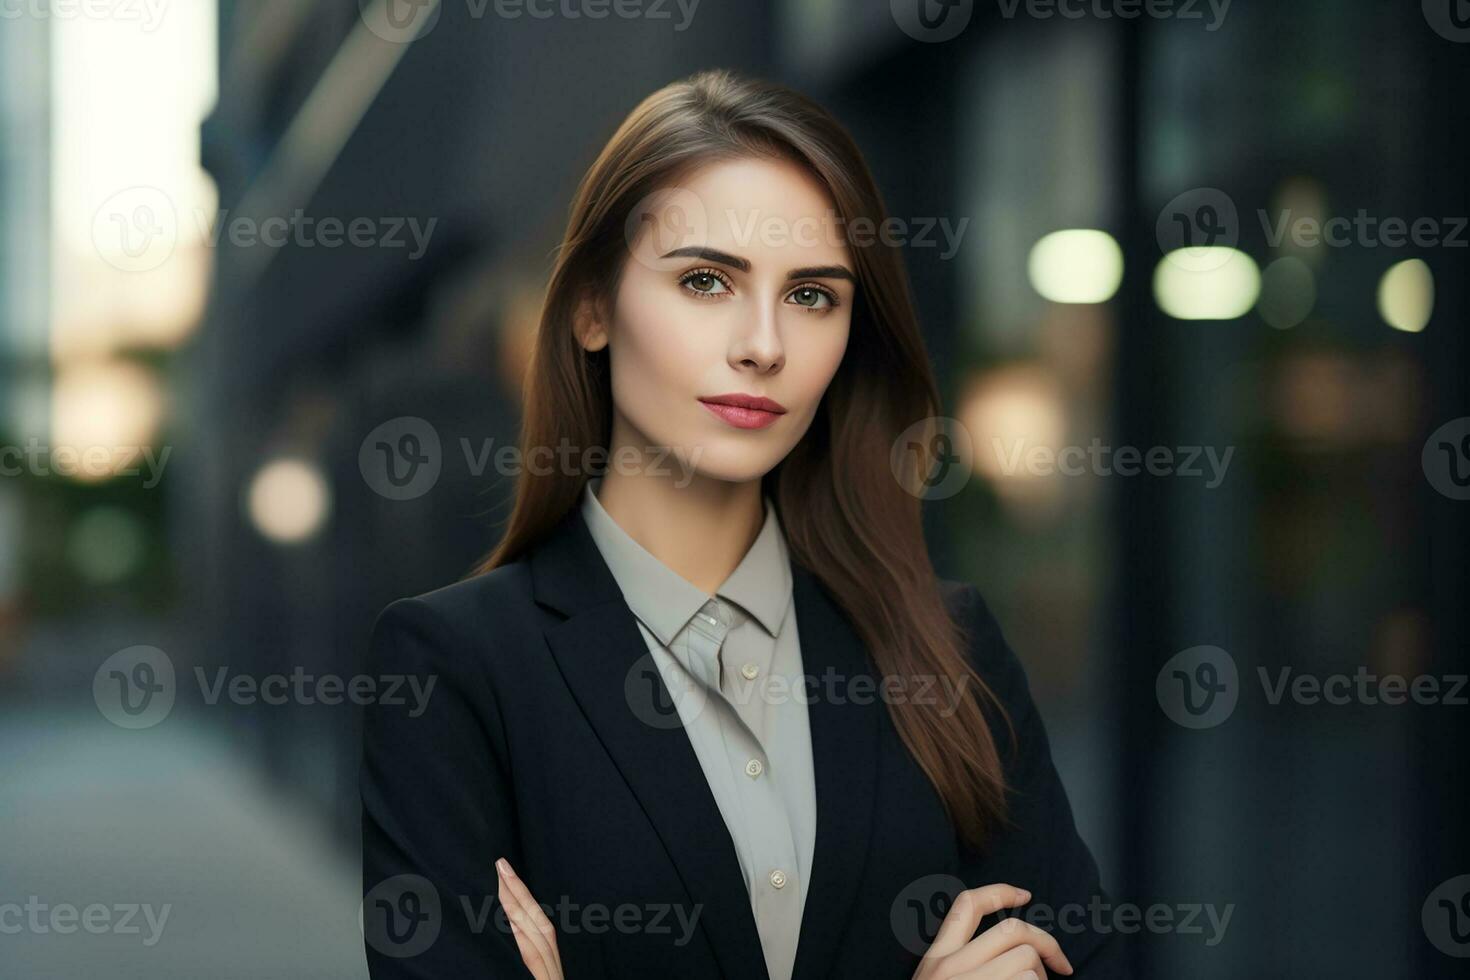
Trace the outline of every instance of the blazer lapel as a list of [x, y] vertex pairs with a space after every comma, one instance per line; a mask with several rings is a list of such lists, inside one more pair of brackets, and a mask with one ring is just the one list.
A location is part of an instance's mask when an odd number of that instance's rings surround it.
[[[535, 599], [569, 616], [545, 631], [546, 640], [575, 698], [652, 823], [691, 898], [690, 912], [699, 909], [699, 928], [705, 932], [724, 976], [735, 980], [768, 980], [763, 953], [735, 847], [690, 741], [635, 620], [576, 507], [531, 557]], [[588, 800], [589, 813], [597, 802]]]
[[[793, 563], [793, 591], [804, 669], [809, 687], [808, 714], [812, 745], [817, 817], [813, 863], [792, 980], [814, 980], [827, 976], [850, 912], [868, 852], [876, 787], [880, 702], [875, 696], [852, 697], [853, 678], [875, 676], [867, 652], [848, 619], [812, 573]], [[828, 676], [836, 678], [831, 693], [827, 695]]]
[[[736, 849], [695, 753], [632, 614], [576, 507], [530, 555], [534, 599], [568, 617], [545, 630], [546, 640], [572, 692], [654, 826], [700, 915], [700, 921], [724, 976], [736, 980], [769, 980]], [[812, 573], [793, 563], [793, 595], [808, 694], [817, 815], [813, 863], [801, 925], [793, 980], [815, 980], [827, 974], [851, 908], [868, 848], [875, 794], [880, 704], [874, 697], [853, 699], [849, 685], [856, 676], [873, 676], [867, 653], [848, 620]], [[837, 690], [827, 694], [828, 676], [836, 676]]]

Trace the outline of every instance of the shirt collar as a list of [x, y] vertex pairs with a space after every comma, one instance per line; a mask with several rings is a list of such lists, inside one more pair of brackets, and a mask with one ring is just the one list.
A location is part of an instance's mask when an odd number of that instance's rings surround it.
[[[595, 494], [603, 478], [594, 477], [585, 484], [580, 507], [585, 523], [633, 613], [667, 646], [710, 597], [662, 563], [618, 525], [605, 510]], [[777, 636], [787, 611], [792, 591], [792, 576], [785, 538], [770, 497], [763, 494], [764, 520], [761, 530], [741, 561], [715, 594], [738, 605], [756, 619], [770, 635]]]

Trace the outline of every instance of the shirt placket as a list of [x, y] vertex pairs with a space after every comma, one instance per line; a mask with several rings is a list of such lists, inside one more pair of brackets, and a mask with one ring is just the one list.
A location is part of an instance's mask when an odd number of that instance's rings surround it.
[[689, 644], [693, 669], [711, 692], [719, 692], [726, 756], [735, 775], [744, 814], [752, 826], [768, 829], [757, 836], [748, 832], [741, 835], [748, 843], [752, 867], [746, 867], [748, 889], [769, 966], [793, 961], [795, 936], [788, 924], [800, 921], [802, 883], [797, 881], [798, 864], [790, 821], [778, 789], [769, 770], [770, 761], [758, 736], [724, 691], [721, 653], [733, 621], [732, 611], [716, 598], [707, 603], [690, 621]]

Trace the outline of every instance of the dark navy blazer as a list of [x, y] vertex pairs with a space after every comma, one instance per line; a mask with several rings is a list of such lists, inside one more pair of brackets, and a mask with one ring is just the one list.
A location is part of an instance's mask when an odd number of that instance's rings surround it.
[[[361, 776], [365, 950], [373, 978], [529, 977], [498, 901], [495, 858], [506, 856], [552, 919], [567, 980], [609, 977], [768, 979], [737, 854], [705, 776], [632, 615], [576, 507], [550, 535], [522, 559], [482, 575], [386, 607], [374, 627], [369, 672], [380, 675], [414, 675], [434, 685], [426, 702], [388, 698], [365, 709]], [[1022, 668], [974, 586], [943, 582], [949, 609], [969, 628], [974, 665], [1007, 709], [1018, 736], [1013, 744], [1003, 721], [990, 720], [1011, 786], [1011, 828], [998, 835], [982, 857], [962, 849], [935, 791], [902, 743], [874, 683], [864, 689], [847, 681], [877, 672], [849, 621], [811, 572], [793, 563], [794, 597], [805, 674], [817, 680], [808, 704], [818, 807], [815, 850], [795, 965], [795, 980], [829, 977], [909, 980], [953, 895], [961, 888], [1005, 881], [1034, 893], [1020, 913], [1053, 932], [1082, 979], [1126, 977], [1121, 936], [1097, 925], [1096, 906], [1108, 907], [1093, 857], [1078, 833]], [[843, 679], [842, 696], [822, 696], [822, 675]]]

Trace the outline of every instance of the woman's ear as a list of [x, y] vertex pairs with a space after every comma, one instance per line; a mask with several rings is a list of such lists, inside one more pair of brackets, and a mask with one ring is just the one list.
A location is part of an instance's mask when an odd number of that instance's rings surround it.
[[608, 335], [606, 321], [601, 305], [592, 294], [585, 294], [578, 303], [573, 316], [574, 320], [573, 327], [575, 335], [579, 343], [587, 352], [599, 351], [608, 344]]

